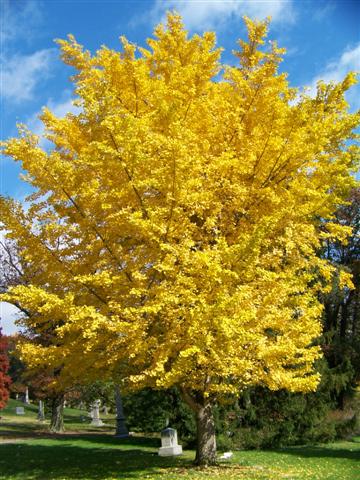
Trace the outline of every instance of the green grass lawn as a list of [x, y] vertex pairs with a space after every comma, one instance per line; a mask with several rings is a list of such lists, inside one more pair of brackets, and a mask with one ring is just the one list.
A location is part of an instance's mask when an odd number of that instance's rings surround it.
[[[20, 417], [14, 414], [16, 405], [23, 405], [12, 400], [7, 408], [1, 412], [0, 429], [0, 479], [15, 480], [40, 479], [44, 480], [127, 479], [162, 479], [166, 480], [191, 479], [219, 479], [224, 480], [233, 478], [244, 479], [299, 479], [356, 480], [360, 479], [360, 436], [351, 441], [304, 447], [292, 447], [270, 451], [249, 451], [235, 452], [230, 461], [220, 463], [218, 467], [206, 469], [194, 468], [191, 463], [194, 457], [194, 451], [185, 451], [181, 457], [167, 458], [159, 457], [157, 451], [160, 445], [159, 438], [135, 436], [125, 440], [117, 439], [113, 436], [113, 426], [106, 426], [96, 430], [80, 420], [80, 416], [86, 414], [77, 410], [66, 409], [65, 418], [68, 433], [61, 435], [51, 435], [46, 432], [47, 426], [36, 421], [36, 406], [25, 406], [26, 415]], [[109, 416], [107, 423], [113, 422], [113, 417]]]

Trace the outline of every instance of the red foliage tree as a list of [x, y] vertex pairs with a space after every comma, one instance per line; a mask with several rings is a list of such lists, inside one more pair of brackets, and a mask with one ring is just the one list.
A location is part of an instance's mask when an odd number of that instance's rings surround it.
[[9, 367], [9, 362], [7, 354], [7, 342], [6, 338], [2, 334], [2, 330], [0, 326], [0, 409], [4, 408], [6, 404], [9, 397], [9, 387], [11, 382], [10, 378], [7, 374]]

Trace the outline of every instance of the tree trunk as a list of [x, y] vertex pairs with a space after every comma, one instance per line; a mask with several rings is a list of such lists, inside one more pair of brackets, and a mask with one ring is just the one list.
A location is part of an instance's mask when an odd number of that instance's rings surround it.
[[196, 413], [197, 437], [197, 445], [195, 463], [202, 466], [213, 465], [216, 463], [216, 445], [215, 426], [213, 414], [213, 407], [211, 403], [207, 403], [199, 409]]
[[197, 430], [197, 446], [196, 451], [195, 464], [199, 466], [207, 466], [216, 464], [216, 442], [215, 425], [213, 413], [213, 403], [208, 399], [195, 399], [189, 392], [184, 389], [181, 389], [182, 399], [188, 404], [195, 414]]
[[338, 314], [340, 309], [340, 303], [338, 303], [334, 305], [330, 302], [325, 302], [324, 305], [325, 315], [324, 332], [328, 332], [332, 330], [336, 330]]
[[58, 433], [64, 432], [65, 429], [64, 426], [63, 409], [64, 411], [64, 395], [62, 394], [57, 396], [52, 399], [52, 404], [51, 409], [52, 407], [51, 418], [50, 426], [49, 428], [51, 432]]
[[360, 310], [359, 308], [360, 304], [360, 289], [358, 288], [355, 299], [354, 304], [353, 310], [352, 329], [352, 335], [354, 338], [357, 333], [358, 327], [357, 329], [360, 318], [359, 312]]
[[340, 333], [340, 337], [343, 341], [346, 337], [346, 335], [348, 320], [348, 308], [349, 302], [344, 300], [343, 304], [342, 305], [340, 323], [340, 330], [339, 335]]

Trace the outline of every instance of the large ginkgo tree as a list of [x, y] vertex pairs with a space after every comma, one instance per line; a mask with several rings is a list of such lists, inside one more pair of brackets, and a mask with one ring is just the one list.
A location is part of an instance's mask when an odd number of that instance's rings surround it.
[[[78, 112], [59, 119], [46, 108], [41, 117], [53, 148], [43, 149], [37, 136], [20, 126], [19, 136], [3, 143], [3, 152], [20, 162], [35, 193], [28, 200], [26, 209], [11, 199], [1, 199], [1, 217], [8, 236], [17, 242], [21, 257], [36, 270], [32, 283], [11, 288], [2, 298], [33, 313], [27, 320], [51, 329], [54, 339], [46, 346], [23, 343], [22, 354], [29, 364], [44, 363], [61, 368], [60, 378], [65, 383], [90, 372], [116, 378], [128, 389], [177, 387], [196, 415], [198, 433], [197, 464], [215, 463], [216, 445], [212, 407], [220, 396], [237, 393], [251, 385], [305, 392], [316, 389], [319, 378], [313, 363], [321, 355], [315, 341], [320, 332], [321, 307], [318, 298], [331, 276], [332, 266], [316, 255], [324, 237], [344, 239], [350, 230], [331, 222], [332, 215], [355, 183], [353, 173], [357, 167], [357, 151], [351, 140], [360, 115], [350, 113], [343, 94], [356, 81], [353, 73], [337, 84], [319, 83], [314, 99], [289, 87], [285, 74], [277, 72], [283, 51], [274, 42], [265, 43], [267, 23], [245, 19], [249, 40], [239, 42], [236, 66], [221, 64], [214, 33], [189, 38], [178, 15], [170, 14], [166, 26], [158, 26], [146, 49], [137, 47], [123, 38], [120, 52], [103, 47], [93, 56], [72, 38], [59, 41], [64, 62], [77, 70], [73, 78]], [[345, 273], [341, 281], [351, 283]]]

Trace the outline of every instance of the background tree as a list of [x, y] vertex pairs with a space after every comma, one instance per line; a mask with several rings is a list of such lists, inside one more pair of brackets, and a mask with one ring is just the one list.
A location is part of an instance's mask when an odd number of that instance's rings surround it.
[[8, 347], [6, 338], [2, 334], [2, 329], [0, 326], [0, 409], [5, 408], [6, 404], [9, 397], [9, 388], [11, 383], [11, 379], [7, 374], [9, 367], [9, 362], [7, 354], [7, 349]]
[[8, 345], [8, 351], [9, 367], [8, 374], [12, 381], [10, 388], [10, 393], [12, 397], [18, 399], [20, 395], [21, 399], [25, 396], [26, 386], [23, 379], [23, 374], [25, 370], [24, 364], [15, 353], [18, 333], [7, 337]]
[[[220, 66], [220, 50], [215, 48], [215, 34], [207, 33], [188, 38], [178, 15], [169, 15], [167, 27], [157, 27], [147, 49], [137, 48], [122, 37], [122, 53], [103, 48], [93, 57], [70, 36], [68, 41], [59, 41], [64, 61], [78, 71], [74, 78], [81, 113], [59, 119], [46, 109], [41, 117], [54, 148], [48, 152], [39, 147], [37, 137], [22, 127], [19, 138], [4, 142], [4, 153], [21, 162], [35, 191], [27, 211], [9, 199], [2, 199], [3, 223], [9, 237], [21, 240], [22, 256], [43, 267], [36, 284], [13, 287], [2, 297], [40, 314], [43, 325], [50, 325], [55, 334], [50, 345], [23, 344], [22, 353], [29, 361], [61, 366], [60, 378], [66, 383], [74, 374], [75, 366], [88, 373], [95, 364], [113, 379], [119, 371], [128, 389], [177, 387], [195, 415], [197, 424], [197, 463], [215, 463], [216, 448], [213, 408], [220, 395], [235, 394], [253, 385], [263, 385], [272, 390], [314, 391], [320, 379], [313, 366], [321, 351], [313, 341], [321, 333], [319, 294], [325, 290], [334, 269], [330, 262], [317, 256], [323, 237], [344, 240], [350, 228], [332, 223], [333, 213], [355, 183], [352, 173], [357, 167], [357, 149], [349, 144], [360, 115], [349, 113], [343, 94], [356, 80], [351, 73], [340, 84], [319, 84], [316, 98], [298, 94], [277, 71], [282, 52], [274, 42], [264, 48], [267, 24], [246, 19], [249, 41], [240, 41], [239, 66]], [[340, 284], [349, 284], [351, 275], [341, 272]], [[329, 219], [324, 233], [321, 228], [322, 219]]]
[[[63, 407], [65, 396], [65, 388], [56, 383], [59, 369], [52, 369], [46, 362], [27, 368], [26, 360], [19, 359], [20, 352], [19, 348], [23, 343], [41, 345], [45, 346], [51, 344], [54, 325], [44, 325], [41, 315], [30, 308], [24, 309], [20, 303], [14, 299], [10, 302], [18, 308], [21, 314], [17, 325], [22, 327], [22, 333], [11, 339], [10, 358], [10, 374], [14, 381], [11, 390], [16, 394], [24, 395], [26, 388], [30, 388], [30, 393], [33, 398], [43, 399], [47, 398], [51, 411], [50, 431], [57, 433], [64, 431], [63, 412]], [[22, 251], [22, 246], [26, 239], [18, 237], [17, 239], [6, 239], [0, 242], [0, 288], [4, 293], [10, 288], [17, 285], [35, 284], [43, 281], [43, 273], [41, 264], [28, 261]]]
[[[94, 397], [95, 391], [101, 393], [100, 397], [104, 399], [105, 390], [112, 390], [110, 396], [114, 396], [114, 386], [108, 387], [100, 382], [92, 383], [97, 377], [101, 377], [101, 373], [95, 368], [90, 369], [91, 374], [90, 385], [86, 383], [86, 379], [84, 373], [72, 377], [66, 384], [57, 380], [62, 367], [51, 368], [46, 358], [41, 362], [29, 366], [25, 364], [20, 359], [22, 345], [49, 345], [53, 342], [58, 345], [60, 340], [54, 336], [53, 331], [60, 323], [48, 322], [42, 315], [29, 309], [23, 309], [19, 303], [14, 300], [13, 304], [22, 310], [22, 315], [18, 321], [18, 325], [22, 327], [22, 334], [13, 339], [11, 351], [11, 369], [14, 381], [11, 388], [14, 393], [23, 395], [27, 387], [29, 387], [32, 398], [46, 400], [51, 411], [51, 416], [49, 430], [58, 434], [65, 430], [63, 415], [65, 400], [74, 396], [79, 399], [83, 394], [86, 401], [92, 395], [92, 401], [99, 397]], [[0, 284], [1, 291], [5, 291], [13, 285], [40, 284], [44, 278], [42, 267], [28, 259], [22, 253], [22, 249], [27, 240], [27, 235], [24, 237], [18, 236], [17, 241], [8, 239], [0, 243], [0, 263], [1, 267]], [[108, 391], [107, 398], [110, 399]]]
[[[357, 383], [360, 379], [360, 273], [360, 188], [355, 188], [351, 193], [348, 199], [348, 203], [340, 207], [335, 214], [335, 220], [338, 224], [347, 226], [352, 229], [352, 233], [345, 245], [335, 241], [327, 240], [324, 250], [324, 255], [336, 268], [333, 278], [331, 291], [324, 298], [324, 336], [323, 349], [329, 366], [334, 372], [333, 379], [334, 385], [333, 394], [339, 407], [344, 408], [346, 398], [351, 396]], [[352, 274], [352, 288], [342, 285], [339, 280], [342, 270]]]
[[[47, 358], [28, 366], [26, 356], [23, 363], [19, 357], [21, 355], [22, 345], [40, 345], [44, 347], [52, 344], [59, 345], [59, 340], [54, 333], [54, 329], [62, 323], [61, 319], [56, 323], [31, 309], [25, 309], [13, 298], [13, 304], [21, 310], [22, 315], [18, 320], [18, 326], [22, 326], [22, 334], [12, 338], [11, 359], [10, 369], [15, 382], [12, 385], [14, 392], [23, 395], [28, 386], [32, 398], [46, 400], [51, 411], [51, 416], [49, 430], [58, 434], [64, 431], [63, 413], [65, 400], [74, 396], [80, 397], [85, 394], [85, 400], [91, 396], [93, 402], [95, 393], [100, 393], [100, 397], [104, 399], [105, 392], [110, 389], [110, 396], [114, 397], [114, 387], [101, 382], [91, 383], [97, 378], [101, 377], [102, 372], [93, 367], [86, 372], [80, 372], [80, 365], [75, 371], [78, 375], [73, 375], [66, 383], [58, 381], [61, 370], [61, 365], [51, 369]], [[1, 267], [0, 284], [1, 291], [7, 291], [11, 286], [32, 284], [33, 285], [41, 285], [45, 278], [42, 266], [26, 257], [23, 250], [27, 242], [27, 235], [25, 231], [25, 235], [19, 235], [16, 240], [8, 238], [0, 243], [0, 263]], [[109, 391], [105, 397], [109, 400]], [[56, 242], [60, 244], [61, 238]]]
[[115, 412], [115, 385], [111, 382], [103, 382], [100, 380], [93, 383], [85, 385], [78, 385], [78, 399], [86, 405], [86, 408], [90, 408], [94, 402], [94, 401], [99, 400], [101, 401], [101, 406], [104, 407], [110, 408]]

